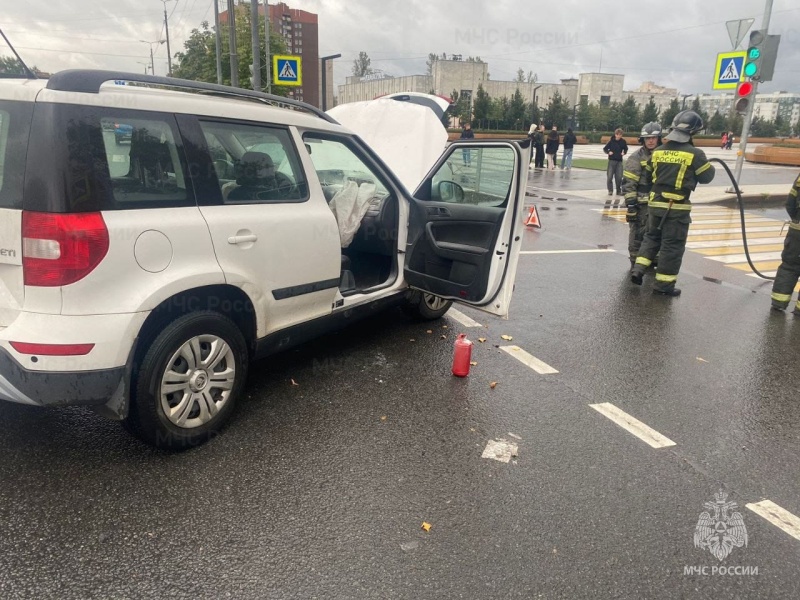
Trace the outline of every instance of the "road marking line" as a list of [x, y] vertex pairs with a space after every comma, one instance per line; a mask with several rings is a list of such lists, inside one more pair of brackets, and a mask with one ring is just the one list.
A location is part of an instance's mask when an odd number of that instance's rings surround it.
[[[743, 248], [743, 241], [741, 237], [738, 239], [731, 239], [711, 241], [691, 241], [686, 243], [686, 248], [695, 250], [706, 249], [731, 248]], [[770, 237], [750, 239], [748, 235], [748, 246], [775, 245], [782, 245], [785, 238], [781, 237]]]
[[449, 308], [451, 309], [447, 312], [447, 316], [451, 317], [465, 327], [482, 327], [481, 324], [475, 321], [463, 313], [453, 308]]
[[752, 503], [746, 504], [746, 507], [796, 539], [800, 541], [800, 518], [787, 511], [769, 500], [765, 500], [758, 503]]
[[527, 255], [535, 255], [558, 254], [592, 253], [612, 253], [616, 252], [612, 249], [582, 249], [578, 250], [566, 250], [544, 251], [521, 251], [520, 254]]
[[654, 448], [660, 448], [677, 445], [673, 441], [654, 430], [640, 421], [629, 415], [611, 403], [589, 404], [589, 406], [605, 416], [622, 428], [626, 430]]
[[[706, 256], [707, 259], [726, 264], [747, 263], [747, 255], [743, 253], [739, 254], [720, 256]], [[750, 252], [750, 258], [754, 263], [762, 261], [781, 259], [782, 252], [778, 251], [771, 252]]]
[[500, 349], [512, 356], [533, 370], [540, 374], [556, 374], [560, 372], [548, 365], [517, 346], [501, 346]]
[[[782, 261], [780, 260], [774, 260], [772, 261], [754, 261], [753, 263], [756, 268], [763, 273], [768, 270], [777, 270]], [[749, 264], [745, 262], [745, 263], [730, 264], [726, 265], [731, 268], [743, 271], [751, 271]]]
[[[720, 228], [718, 227], [709, 229], [690, 227], [691, 235], [729, 234], [738, 232], [741, 236], [741, 229], [735, 226], [731, 226], [726, 228]], [[759, 226], [755, 227], [748, 227], [747, 230], [748, 235], [752, 232], [772, 232], [780, 234], [782, 226]]]
[[518, 448], [517, 444], [511, 443], [504, 439], [498, 440], [489, 440], [483, 452], [481, 457], [496, 460], [504, 463], [508, 463], [512, 457], [517, 457], [518, 453]]
[[[708, 257], [717, 256], [721, 256], [737, 254], [741, 254], [745, 251], [743, 246], [741, 243], [737, 245], [723, 246], [706, 249], [694, 249], [695, 252]], [[764, 244], [760, 245], [753, 245], [750, 250], [756, 250], [759, 252], [766, 252], [779, 251], [783, 250], [784, 246], [783, 244]]]

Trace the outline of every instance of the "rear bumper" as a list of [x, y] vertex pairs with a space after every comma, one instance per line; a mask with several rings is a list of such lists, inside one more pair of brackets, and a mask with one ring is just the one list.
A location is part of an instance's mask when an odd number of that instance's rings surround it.
[[60, 372], [32, 371], [24, 368], [4, 349], [0, 347], [0, 400], [38, 406], [97, 405], [106, 404], [125, 380], [126, 366], [92, 371], [64, 371]]

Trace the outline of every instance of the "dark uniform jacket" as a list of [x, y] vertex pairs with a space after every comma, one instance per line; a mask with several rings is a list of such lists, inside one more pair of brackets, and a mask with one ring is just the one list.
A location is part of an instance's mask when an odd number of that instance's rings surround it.
[[652, 186], [650, 175], [647, 169], [648, 161], [652, 155], [651, 151], [644, 146], [643, 145], [627, 158], [624, 164], [623, 177], [623, 182], [621, 188], [625, 198], [626, 204], [647, 203]]
[[612, 154], [608, 156], [610, 161], [617, 161], [621, 162], [628, 149], [627, 143], [622, 137], [618, 140], [613, 136], [610, 141], [603, 147], [603, 152], [607, 155], [611, 152]]
[[715, 174], [715, 169], [707, 159], [705, 153], [691, 144], [668, 141], [654, 150], [646, 166], [652, 182], [649, 204], [650, 210], [668, 209], [672, 200], [671, 211], [691, 211], [690, 195], [699, 183], [711, 183]]
[[786, 203], [786, 210], [791, 220], [796, 224], [800, 219], [800, 176], [798, 176], [793, 185], [793, 186], [788, 195]]

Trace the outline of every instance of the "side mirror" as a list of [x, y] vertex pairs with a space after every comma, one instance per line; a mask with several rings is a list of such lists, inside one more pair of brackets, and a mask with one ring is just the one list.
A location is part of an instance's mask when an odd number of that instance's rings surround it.
[[462, 202], [465, 196], [463, 188], [457, 183], [450, 181], [440, 181], [438, 184], [438, 195], [441, 201], [450, 202]]

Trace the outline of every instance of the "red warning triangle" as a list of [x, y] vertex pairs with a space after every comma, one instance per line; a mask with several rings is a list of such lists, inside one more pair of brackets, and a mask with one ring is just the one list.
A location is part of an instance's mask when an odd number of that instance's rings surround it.
[[524, 225], [531, 227], [541, 228], [541, 224], [539, 219], [537, 210], [535, 204], [530, 209], [526, 220]]

